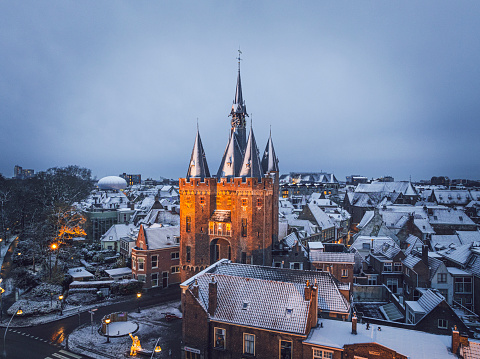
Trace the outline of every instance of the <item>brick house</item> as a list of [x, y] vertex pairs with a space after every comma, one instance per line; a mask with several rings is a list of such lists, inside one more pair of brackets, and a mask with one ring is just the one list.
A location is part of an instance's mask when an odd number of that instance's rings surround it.
[[341, 282], [353, 285], [353, 279], [355, 260], [355, 253], [342, 253], [322, 252], [314, 251], [310, 253], [310, 260], [313, 267], [320, 271], [330, 272], [335, 278]]
[[175, 283], [180, 283], [179, 250], [180, 246], [179, 241], [179, 226], [166, 227], [156, 224], [149, 227], [141, 226], [137, 238], [135, 247], [132, 250], [132, 270], [133, 278], [145, 282], [144, 288], [162, 287], [164, 288]]
[[405, 255], [397, 245], [386, 242], [374, 247], [373, 253], [370, 254], [369, 259], [369, 263], [372, 270], [376, 273], [378, 273], [377, 280], [377, 284], [384, 284], [395, 294], [401, 294], [402, 290], [402, 261], [405, 257]]

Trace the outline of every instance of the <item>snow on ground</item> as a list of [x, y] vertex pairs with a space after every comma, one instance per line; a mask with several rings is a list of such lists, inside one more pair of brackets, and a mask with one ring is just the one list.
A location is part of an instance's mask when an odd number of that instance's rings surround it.
[[127, 335], [134, 332], [138, 330], [138, 325], [136, 322], [128, 321], [122, 321], [118, 322], [111, 322], [108, 326], [108, 334], [111, 336], [122, 336]]
[[[139, 337], [142, 348], [148, 350], [153, 350], [157, 340], [162, 349], [161, 356], [157, 354], [157, 357], [168, 358], [181, 358], [181, 319], [177, 319], [169, 322], [166, 321], [163, 313], [174, 313], [179, 314], [180, 301], [175, 301], [159, 306], [143, 309], [140, 313], [134, 312], [128, 313], [128, 320], [139, 324], [139, 330], [132, 335]], [[110, 337], [110, 343], [106, 343], [106, 337], [99, 333], [99, 321], [94, 328], [89, 324], [81, 326], [72, 332], [68, 338], [68, 342], [67, 346], [70, 351], [74, 352], [98, 359], [112, 358], [123, 359], [131, 358], [129, 354], [130, 347], [132, 343], [130, 336], [116, 337]]]

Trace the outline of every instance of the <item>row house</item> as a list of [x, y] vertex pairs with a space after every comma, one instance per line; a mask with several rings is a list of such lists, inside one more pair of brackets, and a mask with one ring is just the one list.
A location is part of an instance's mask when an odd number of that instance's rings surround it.
[[179, 227], [166, 227], [156, 224], [149, 227], [141, 226], [138, 235], [135, 246], [132, 250], [132, 270], [133, 278], [144, 282], [144, 288], [160, 287], [165, 288], [172, 284], [180, 283], [180, 269], [179, 256], [180, 246], [179, 241], [180, 235], [180, 231]]
[[310, 254], [310, 260], [313, 267], [320, 271], [329, 272], [339, 281], [346, 284], [353, 285], [354, 270], [355, 262], [355, 253], [336, 253], [328, 252], [312, 251]]
[[393, 294], [402, 294], [402, 261], [405, 257], [404, 252], [399, 247], [388, 242], [385, 242], [380, 245], [375, 247], [369, 257], [369, 269], [373, 272], [378, 274], [376, 284], [385, 284], [390, 289]]

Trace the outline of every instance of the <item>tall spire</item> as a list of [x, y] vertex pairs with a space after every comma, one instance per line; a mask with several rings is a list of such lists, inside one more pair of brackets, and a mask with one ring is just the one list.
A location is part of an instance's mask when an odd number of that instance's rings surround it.
[[187, 171], [187, 179], [192, 178], [201, 178], [202, 182], [206, 178], [210, 177], [210, 174], [205, 154], [199, 132], [198, 125], [198, 119], [197, 121], [197, 131], [195, 141], [193, 148], [190, 162], [189, 167]]
[[246, 177], [256, 177], [260, 179], [262, 178], [262, 169], [259, 154], [252, 127], [251, 126], [248, 140], [246, 146], [245, 154], [240, 172], [240, 176], [245, 178]]
[[271, 128], [270, 130], [270, 134], [264, 153], [262, 160], [262, 165], [263, 173], [265, 174], [271, 172], [279, 172], [278, 164], [278, 160], [276, 156], [275, 152], [271, 135]]
[[246, 124], [245, 117], [249, 117], [246, 108], [245, 102], [243, 99], [240, 71], [240, 61], [242, 60], [240, 56], [242, 53], [239, 48], [238, 52], [239, 54], [237, 58], [238, 62], [238, 71], [236, 89], [235, 96], [230, 114], [231, 118], [231, 132], [235, 134], [238, 139], [238, 142], [243, 153], [245, 149], [246, 139]]

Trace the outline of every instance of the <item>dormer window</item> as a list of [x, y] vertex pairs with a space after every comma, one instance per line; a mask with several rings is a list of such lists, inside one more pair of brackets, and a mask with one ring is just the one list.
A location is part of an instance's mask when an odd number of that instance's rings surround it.
[[292, 312], [293, 312], [293, 308], [286, 308], [286, 314], [285, 312], [286, 318], [291, 318]]
[[242, 306], [242, 310], [247, 310], [249, 306], [249, 302], [243, 302]]
[[459, 216], [459, 220], [462, 221], [463, 221], [463, 217], [461, 216]]

